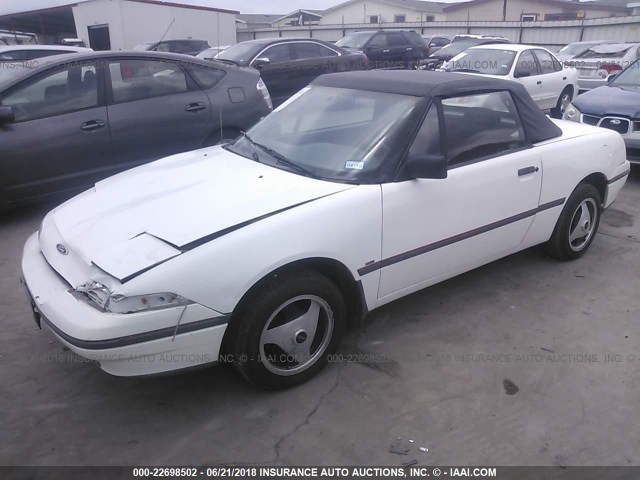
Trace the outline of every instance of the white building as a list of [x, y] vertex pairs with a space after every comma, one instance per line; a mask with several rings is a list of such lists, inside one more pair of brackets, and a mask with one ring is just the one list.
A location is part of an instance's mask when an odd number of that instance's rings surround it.
[[232, 44], [236, 42], [236, 11], [220, 9], [211, 6], [213, 2], [206, 0], [36, 0], [27, 2], [8, 2], [0, 7], [0, 29], [13, 30], [36, 33], [39, 43], [56, 43], [64, 38], [78, 37], [95, 50], [128, 50], [141, 43], [159, 41], [164, 35], [164, 39], [188, 39], [207, 40], [211, 46]]
[[443, 11], [443, 4], [419, 0], [350, 0], [323, 11], [322, 16], [319, 23], [323, 25], [352, 24], [371, 23], [369, 24], [392, 23], [419, 22], [429, 22], [446, 20]]

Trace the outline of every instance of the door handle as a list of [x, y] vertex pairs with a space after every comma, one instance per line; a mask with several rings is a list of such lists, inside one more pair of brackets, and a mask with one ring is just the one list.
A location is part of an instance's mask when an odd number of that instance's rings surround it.
[[84, 131], [89, 131], [104, 127], [105, 126], [105, 122], [99, 120], [96, 120], [92, 121], [88, 121], [82, 124], [80, 128]]
[[199, 103], [192, 103], [187, 105], [185, 109], [185, 110], [189, 112], [193, 112], [201, 110], [206, 109], [206, 107], [204, 103], [203, 103], [197, 102]]
[[522, 176], [538, 172], [539, 168], [535, 166], [531, 166], [523, 168], [522, 168], [518, 170], [518, 176]]
[[537, 83], [537, 85], [542, 85], [542, 81], [540, 79]]

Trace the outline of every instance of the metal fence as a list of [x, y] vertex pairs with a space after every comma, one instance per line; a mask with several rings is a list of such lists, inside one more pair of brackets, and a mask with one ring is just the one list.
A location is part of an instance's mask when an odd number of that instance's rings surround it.
[[504, 37], [516, 43], [533, 44], [543, 46], [555, 50], [571, 42], [592, 40], [614, 40], [622, 42], [640, 42], [640, 16], [605, 18], [563, 21], [515, 22], [476, 22], [472, 21], [454, 22], [416, 22], [372, 24], [365, 23], [357, 24], [321, 25], [290, 27], [246, 29], [237, 29], [237, 42], [255, 39], [282, 37], [310, 37], [328, 41], [335, 41], [354, 31], [386, 29], [403, 29], [414, 30], [424, 35], [445, 35], [451, 37], [457, 34], [491, 35]]

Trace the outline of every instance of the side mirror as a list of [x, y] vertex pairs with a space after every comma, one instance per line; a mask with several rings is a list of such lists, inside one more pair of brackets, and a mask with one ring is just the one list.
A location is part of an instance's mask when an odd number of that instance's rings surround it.
[[436, 155], [423, 154], [419, 155], [411, 155], [407, 158], [406, 165], [407, 171], [411, 179], [443, 179], [447, 178], [447, 162], [445, 157], [441, 155]]
[[259, 58], [258, 58], [254, 61], [253, 66], [258, 69], [262, 67], [270, 64], [270, 59], [267, 57], [261, 57]]
[[15, 121], [15, 115], [11, 106], [0, 106], [0, 125], [3, 124], [10, 123]]
[[607, 82], [608, 84], [612, 82], [618, 75], [619, 74], [612, 74], [607, 78]]

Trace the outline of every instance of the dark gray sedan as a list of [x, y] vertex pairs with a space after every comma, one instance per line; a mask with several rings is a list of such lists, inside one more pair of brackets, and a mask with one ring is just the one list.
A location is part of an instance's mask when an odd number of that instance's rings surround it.
[[0, 83], [0, 209], [27, 202], [42, 200], [52, 196], [69, 194], [90, 187], [97, 181], [120, 171], [169, 155], [199, 148], [234, 138], [271, 111], [271, 98], [257, 71], [178, 55], [153, 52], [94, 52], [87, 54], [58, 55], [25, 70]]

